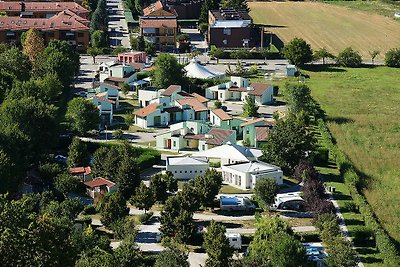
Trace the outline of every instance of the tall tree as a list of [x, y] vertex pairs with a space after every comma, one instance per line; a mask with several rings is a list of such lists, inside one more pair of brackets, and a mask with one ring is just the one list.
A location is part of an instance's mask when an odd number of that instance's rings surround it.
[[205, 0], [202, 5], [199, 20], [199, 24], [206, 23], [208, 24], [208, 15], [210, 10], [218, 9], [218, 7], [220, 0]]
[[89, 47], [87, 50], [87, 52], [91, 57], [92, 55], [93, 63], [94, 64], [96, 64], [96, 58], [97, 56], [102, 54], [103, 52], [104, 51], [100, 48], [93, 47]]
[[96, 106], [91, 102], [86, 99], [82, 98], [75, 98], [69, 101], [66, 116], [70, 124], [71, 129], [79, 134], [83, 135], [89, 130], [97, 128], [100, 122], [99, 112]]
[[164, 250], [158, 255], [154, 266], [157, 267], [188, 267], [190, 266], [188, 260], [188, 254], [187, 252], [180, 249], [176, 246], [172, 246]]
[[146, 211], [150, 209], [153, 206], [154, 202], [154, 198], [152, 190], [148, 187], [142, 182], [141, 181], [140, 186], [136, 188], [135, 195], [131, 197], [130, 202], [131, 204], [140, 209], [144, 209], [146, 214]]
[[245, 101], [243, 107], [243, 116], [246, 117], [258, 117], [259, 115], [258, 111], [259, 107], [255, 102], [255, 100], [254, 96], [248, 96], [250, 95], [246, 96]]
[[303, 67], [305, 63], [311, 62], [313, 57], [313, 53], [310, 45], [304, 40], [296, 37], [297, 38], [292, 39], [289, 43], [285, 45], [283, 49], [283, 53], [286, 59], [288, 59], [290, 63], [295, 65], [299, 67]]
[[120, 193], [112, 193], [110, 194], [106, 194], [103, 199], [101, 205], [100, 211], [101, 217], [101, 221], [104, 225], [109, 226], [113, 223], [123, 218], [129, 214], [129, 210], [126, 205], [126, 201]]
[[37, 61], [38, 57], [40, 56], [43, 51], [45, 47], [44, 44], [44, 40], [43, 38], [37, 29], [31, 28], [26, 32], [26, 36], [25, 40], [23, 44], [23, 53], [28, 56], [29, 59], [33, 67], [33, 73], [36, 74], [38, 66]]
[[119, 267], [139, 267], [143, 266], [143, 256], [137, 245], [134, 240], [134, 236], [127, 236], [121, 243], [119, 247], [118, 248], [114, 250], [115, 265]]
[[206, 266], [215, 267], [219, 267], [228, 266], [231, 258], [233, 254], [233, 249], [230, 247], [228, 238], [225, 236], [226, 230], [223, 225], [212, 220], [210, 224], [207, 228], [207, 230], [204, 235], [204, 246], [208, 257], [206, 261]]
[[4, 151], [0, 149], [0, 181], [2, 185], [0, 188], [0, 194], [3, 194], [9, 192], [14, 192], [16, 191], [19, 184], [20, 183], [19, 176], [14, 173], [15, 167], [15, 165], [10, 158]]
[[134, 193], [136, 188], [140, 185], [140, 171], [135, 159], [135, 158], [128, 156], [130, 154], [126, 153], [127, 156], [121, 157], [117, 170], [113, 177], [116, 182], [117, 182], [119, 191], [125, 199], [129, 199]]
[[166, 53], [161, 53], [157, 58], [155, 65], [154, 78], [154, 85], [160, 88], [166, 88], [173, 84], [182, 84], [184, 75], [183, 74], [183, 67], [178, 63], [177, 59], [173, 55]]
[[75, 137], [69, 146], [68, 157], [67, 162], [69, 167], [77, 167], [88, 166], [89, 164], [90, 159], [90, 155], [87, 149], [87, 145], [79, 139], [80, 138]]
[[19, 80], [27, 80], [29, 79], [32, 67], [28, 57], [23, 53], [16, 47], [12, 47], [0, 53], [0, 69], [14, 76]]
[[290, 174], [293, 172], [294, 168], [297, 164], [306, 154], [306, 152], [312, 150], [313, 144], [313, 140], [312, 136], [308, 131], [304, 124], [298, 121], [298, 119], [293, 115], [289, 115], [287, 119], [278, 119], [276, 126], [270, 134], [264, 146], [262, 160], [280, 166], [286, 174]]
[[255, 189], [255, 195], [260, 205], [264, 210], [268, 210], [271, 204], [273, 204], [276, 196], [278, 192], [278, 187], [274, 178], [264, 178], [256, 182]]
[[202, 176], [197, 176], [194, 180], [194, 185], [197, 191], [200, 198], [200, 202], [202, 206], [207, 207], [213, 207], [214, 200], [220, 189], [222, 185], [222, 174], [214, 169], [208, 169]]
[[95, 30], [91, 35], [91, 46], [94, 48], [102, 48], [106, 47], [106, 40], [104, 31], [100, 30]]
[[163, 178], [164, 175], [160, 173], [159, 173], [152, 175], [150, 178], [150, 187], [153, 193], [153, 196], [155, 200], [160, 202], [162, 203], [167, 199], [168, 195], [167, 190], [167, 186]]
[[328, 58], [333, 59], [334, 57], [334, 55], [328, 51], [325, 47], [319, 49], [314, 52], [314, 58], [320, 60], [321, 58], [324, 66], [325, 64], [325, 60]]
[[374, 61], [376, 57], [380, 54], [380, 51], [378, 50], [371, 50], [373, 51], [369, 51], [369, 53], [371, 57], [372, 65], [376, 64], [375, 63]]
[[285, 96], [288, 103], [289, 109], [293, 114], [299, 114], [300, 112], [304, 112], [308, 115], [314, 115], [316, 112], [316, 106], [311, 96], [310, 90], [308, 86], [304, 84], [288, 84], [285, 89]]
[[66, 196], [69, 193], [75, 192], [78, 188], [80, 182], [77, 177], [72, 176], [67, 173], [63, 173], [65, 174], [61, 174], [56, 177], [54, 183], [55, 188], [64, 195]]

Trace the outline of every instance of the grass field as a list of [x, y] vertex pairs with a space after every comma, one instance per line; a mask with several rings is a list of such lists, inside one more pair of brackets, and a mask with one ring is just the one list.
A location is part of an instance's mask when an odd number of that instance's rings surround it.
[[384, 1], [375, 0], [373, 1], [363, 1], [357, 0], [359, 1], [328, 1], [325, 3], [330, 4], [337, 5], [346, 7], [358, 10], [365, 11], [393, 18], [394, 13], [399, 10], [400, 10], [400, 3]]
[[364, 193], [385, 228], [394, 239], [400, 241], [400, 129], [400, 85], [399, 81], [400, 69], [393, 69], [384, 67], [354, 69], [342, 68], [331, 68], [327, 70], [311, 71], [304, 71], [311, 77], [307, 82], [311, 88], [313, 96], [321, 105], [328, 115], [329, 121], [328, 125], [338, 145], [351, 159], [357, 168], [362, 172], [365, 183]]
[[266, 25], [271, 25], [268, 29], [279, 36], [285, 44], [295, 37], [301, 37], [311, 44], [313, 49], [325, 47], [330, 51], [336, 54], [346, 47], [350, 46], [359, 51], [366, 60], [370, 59], [369, 52], [376, 49], [381, 51], [381, 55], [376, 58], [382, 59], [386, 51], [395, 47], [400, 47], [400, 22], [391, 18], [369, 12], [360, 11], [336, 5], [327, 4], [319, 2], [248, 2], [251, 9], [251, 15], [256, 23], [260, 23]]

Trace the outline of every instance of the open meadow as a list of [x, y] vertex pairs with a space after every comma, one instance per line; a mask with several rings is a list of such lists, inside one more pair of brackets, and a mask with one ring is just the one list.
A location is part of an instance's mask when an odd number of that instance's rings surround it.
[[342, 6], [329, 4], [318, 2], [249, 2], [249, 6], [251, 10], [250, 14], [256, 23], [267, 25], [267, 30], [272, 31], [285, 43], [289, 42], [293, 37], [301, 37], [311, 44], [314, 50], [325, 46], [329, 51], [335, 54], [347, 47], [350, 46], [359, 51], [365, 60], [370, 60], [369, 52], [373, 50], [378, 50], [382, 52], [376, 59], [383, 59], [385, 51], [395, 47], [400, 47], [400, 22], [391, 18], [365, 11], [359, 11], [353, 8], [347, 8]]
[[319, 102], [327, 114], [329, 128], [337, 142], [338, 146], [350, 157], [356, 168], [360, 169], [365, 186], [364, 193], [384, 227], [395, 240], [400, 241], [400, 128], [400, 85], [399, 81], [400, 69], [396, 69], [384, 67], [354, 69], [333, 67], [324, 69], [319, 66], [320, 70], [302, 71], [311, 77], [306, 82], [311, 88], [313, 97]]

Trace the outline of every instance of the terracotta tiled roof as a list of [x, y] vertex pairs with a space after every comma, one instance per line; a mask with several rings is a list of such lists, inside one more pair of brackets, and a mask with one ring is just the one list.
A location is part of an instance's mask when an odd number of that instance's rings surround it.
[[21, 12], [21, 4], [24, 3], [25, 5], [25, 12], [39, 12], [43, 13], [60, 12], [66, 9], [70, 10], [77, 14], [86, 13], [90, 13], [87, 9], [78, 4], [74, 2], [29, 2], [12, 1], [8, 2], [0, 2], [0, 11], [11, 12], [9, 11]]
[[259, 118], [251, 120], [245, 122], [239, 125], [241, 126], [241, 127], [253, 124], [259, 122], [264, 121], [264, 118]]
[[269, 84], [257, 83], [252, 83], [251, 86], [254, 90], [247, 91], [249, 95], [254, 95], [261, 96], [270, 86]]
[[69, 171], [70, 174], [75, 175], [82, 174], [87, 175], [91, 173], [91, 167], [89, 166], [87, 167], [80, 167], [70, 168]]
[[115, 104], [115, 101], [105, 98], [101, 96], [95, 95], [97, 96], [94, 96], [95, 99], [106, 102], [110, 103]]
[[156, 111], [159, 106], [159, 104], [157, 103], [153, 103], [141, 109], [134, 111], [133, 114], [135, 115], [143, 118]]
[[241, 92], [246, 92], [247, 90], [247, 88], [245, 87], [232, 87], [228, 88], [228, 91]]
[[126, 82], [127, 80], [127, 78], [111, 77], [111, 76], [107, 78], [106, 77], [105, 81], [118, 82]]
[[140, 28], [177, 28], [177, 22], [176, 18], [166, 19], [145, 19], [141, 18], [140, 21]]
[[170, 96], [175, 92], [181, 88], [181, 86], [177, 85], [171, 85], [161, 94], [164, 96]]
[[259, 141], [264, 141], [268, 138], [270, 130], [271, 129], [267, 126], [256, 126], [255, 129], [256, 140]]
[[138, 63], [132, 62], [130, 63], [126, 63], [126, 64], [131, 66], [136, 70], [140, 70], [144, 68], [145, 63]]
[[[207, 135], [205, 135], [206, 142], [208, 144], [217, 145], [221, 145], [233, 134], [237, 132], [233, 130], [227, 130], [215, 128], [212, 128]], [[212, 136], [212, 138], [206, 138], [206, 137], [210, 135]]]
[[120, 87], [117, 86], [106, 82], [101, 83], [104, 84], [105, 87], [111, 87], [115, 89], [120, 90]]
[[208, 102], [209, 100], [206, 98], [196, 93], [192, 93], [191, 95], [196, 98], [199, 102], [204, 103]]
[[144, 16], [147, 16], [152, 13], [159, 10], [163, 9], [163, 5], [162, 5], [161, 1], [158, 1], [154, 3], [143, 9], [143, 12]]
[[98, 97], [106, 97], [107, 96], [107, 92], [102, 92], [95, 95]]
[[212, 112], [218, 117], [222, 120], [224, 121], [226, 120], [230, 120], [233, 118], [223, 110], [221, 109], [216, 109], [211, 111]]
[[202, 111], [206, 111], [209, 109], [205, 106], [199, 101], [195, 98], [191, 97], [188, 97], [180, 100], [177, 100], [178, 103], [183, 106], [184, 105], [188, 105], [193, 107], [193, 109], [197, 112]]
[[0, 30], [8, 30], [23, 31], [28, 30], [31, 28], [35, 28], [44, 31], [64, 30], [75, 31], [87, 31], [90, 29], [81, 22], [77, 20], [77, 16], [69, 14], [69, 12], [61, 12], [58, 14], [48, 19], [38, 18], [30, 18], [10, 17], [4, 16], [0, 18]]
[[106, 179], [99, 177], [97, 178], [96, 178], [91, 181], [85, 182], [84, 184], [89, 187], [92, 188], [101, 186], [105, 186], [112, 187], [116, 184]]

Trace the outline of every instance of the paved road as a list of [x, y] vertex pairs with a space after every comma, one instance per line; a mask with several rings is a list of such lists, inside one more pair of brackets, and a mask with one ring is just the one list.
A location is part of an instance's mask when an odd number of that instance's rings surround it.
[[122, 46], [126, 48], [130, 48], [130, 44], [127, 23], [124, 16], [122, 0], [107, 0], [108, 20], [109, 20], [108, 24], [109, 38], [111, 47]]

